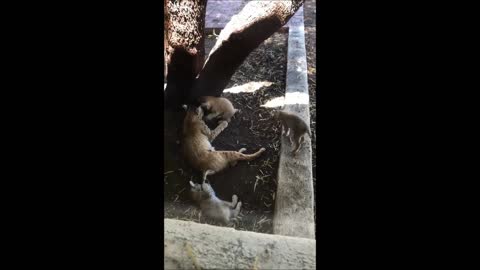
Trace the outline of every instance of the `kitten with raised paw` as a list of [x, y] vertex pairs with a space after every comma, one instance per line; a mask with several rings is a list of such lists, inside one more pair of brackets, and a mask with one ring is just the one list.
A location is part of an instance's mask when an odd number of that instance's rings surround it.
[[209, 183], [205, 181], [201, 184], [194, 184], [191, 180], [190, 183], [191, 188], [190, 190], [192, 198], [200, 207], [202, 215], [211, 220], [222, 223], [224, 225], [229, 225], [233, 219], [237, 217], [240, 211], [242, 203], [238, 201], [237, 195], [232, 195], [232, 202], [223, 201], [217, 197], [213, 189]]

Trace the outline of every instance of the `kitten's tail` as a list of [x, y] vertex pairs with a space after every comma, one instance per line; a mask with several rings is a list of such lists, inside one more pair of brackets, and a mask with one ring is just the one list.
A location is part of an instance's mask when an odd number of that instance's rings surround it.
[[261, 148], [256, 152], [252, 154], [244, 154], [240, 152], [234, 151], [217, 151], [217, 153], [220, 153], [227, 156], [227, 158], [232, 160], [247, 161], [252, 160], [256, 158], [262, 154], [266, 149], [265, 148]]

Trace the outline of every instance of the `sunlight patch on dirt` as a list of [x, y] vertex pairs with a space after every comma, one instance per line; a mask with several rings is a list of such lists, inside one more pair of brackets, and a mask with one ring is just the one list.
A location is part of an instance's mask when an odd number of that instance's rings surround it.
[[273, 83], [268, 81], [265, 81], [261, 82], [250, 82], [239, 86], [235, 86], [224, 90], [223, 92], [226, 93], [231, 93], [235, 94], [242, 93], [253, 93], [263, 87], [268, 87], [272, 85]]

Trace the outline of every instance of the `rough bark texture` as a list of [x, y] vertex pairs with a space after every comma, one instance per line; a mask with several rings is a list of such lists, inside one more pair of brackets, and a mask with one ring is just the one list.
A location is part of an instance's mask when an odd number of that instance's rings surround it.
[[287, 23], [297, 10], [303, 4], [304, 0], [293, 0], [289, 1], [252, 1], [247, 4], [239, 14], [235, 15], [222, 31], [203, 68], [196, 80], [189, 98], [192, 100], [202, 95], [220, 96], [233, 74], [251, 52], [261, 44], [265, 40]]
[[176, 106], [182, 103], [187, 97], [192, 86], [193, 82], [203, 66], [205, 54], [204, 47], [204, 36], [205, 16], [207, 0], [199, 0], [195, 1], [187, 0], [167, 0], [165, 8], [166, 49], [167, 75], [167, 87], [165, 91], [165, 97], [166, 105]]

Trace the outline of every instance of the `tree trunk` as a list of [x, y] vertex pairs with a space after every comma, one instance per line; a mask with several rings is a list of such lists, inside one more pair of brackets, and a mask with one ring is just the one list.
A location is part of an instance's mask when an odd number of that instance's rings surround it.
[[170, 106], [177, 106], [183, 103], [188, 95], [195, 79], [204, 64], [205, 53], [204, 44], [204, 34], [205, 20], [207, 0], [164, 0], [165, 14], [166, 43], [167, 87], [165, 90], [165, 105]]
[[288, 1], [252, 1], [247, 4], [239, 14], [235, 15], [222, 31], [204, 66], [194, 84], [191, 93], [188, 97], [191, 102], [200, 96], [210, 95], [211, 96], [220, 96], [236, 70], [251, 52], [261, 44], [265, 40], [281, 28], [291, 18], [304, 2], [304, 0], [292, 0]]

